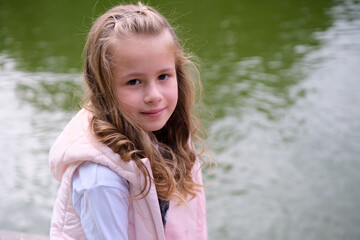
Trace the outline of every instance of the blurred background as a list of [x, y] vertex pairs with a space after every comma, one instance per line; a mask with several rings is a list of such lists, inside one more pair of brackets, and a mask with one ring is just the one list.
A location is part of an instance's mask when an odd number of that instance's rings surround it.
[[[205, 115], [205, 127], [208, 132], [206, 143], [218, 165], [213, 171], [204, 170], [204, 181], [210, 186], [206, 189], [209, 233], [210, 239], [323, 240], [360, 240], [360, 0], [197, 0], [178, 0], [174, 1], [146, 0], [150, 5], [154, 6], [174, 24], [186, 48], [200, 57], [202, 79], [204, 86], [204, 102], [212, 117]], [[48, 234], [52, 209], [59, 184], [52, 178], [48, 167], [47, 156], [49, 148], [65, 125], [78, 109], [78, 94], [81, 90], [82, 47], [93, 19], [119, 2], [112, 0], [66, 0], [58, 1], [36, 0], [0, 0], [0, 220], [0, 229], [44, 234]]]

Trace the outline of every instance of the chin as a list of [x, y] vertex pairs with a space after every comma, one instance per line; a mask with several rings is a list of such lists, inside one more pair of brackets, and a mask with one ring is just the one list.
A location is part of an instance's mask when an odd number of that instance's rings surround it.
[[163, 128], [165, 124], [161, 124], [163, 125], [153, 126], [148, 126], [146, 127], [145, 125], [143, 129], [148, 132], [152, 132], [157, 131]]

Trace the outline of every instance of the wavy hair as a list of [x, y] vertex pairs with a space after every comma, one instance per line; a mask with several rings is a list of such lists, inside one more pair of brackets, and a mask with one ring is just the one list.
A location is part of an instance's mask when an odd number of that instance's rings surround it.
[[[184, 52], [172, 27], [164, 17], [151, 7], [139, 3], [135, 5], [122, 5], [114, 7], [98, 18], [94, 23], [88, 35], [84, 51], [84, 78], [87, 89], [87, 103], [84, 107], [93, 114], [91, 128], [97, 140], [111, 148], [114, 152], [119, 154], [123, 161], [134, 161], [141, 172], [145, 177], [145, 183], [137, 197], [144, 197], [149, 192], [151, 181], [155, 184], [159, 198], [167, 200], [174, 199], [184, 202], [188, 196], [194, 197], [199, 186], [192, 179], [192, 169], [197, 156], [190, 140], [196, 138], [203, 142], [201, 138], [197, 136], [198, 124], [198, 118], [191, 112], [195, 101], [196, 89], [201, 88], [198, 70], [196, 66]], [[163, 128], [149, 135], [119, 109], [116, 98], [112, 68], [110, 47], [114, 40], [138, 34], [153, 36], [158, 36], [166, 31], [171, 35], [175, 58], [175, 63], [178, 85], [178, 101], [175, 110]], [[145, 157], [149, 159], [151, 167], [153, 179], [141, 159]]]

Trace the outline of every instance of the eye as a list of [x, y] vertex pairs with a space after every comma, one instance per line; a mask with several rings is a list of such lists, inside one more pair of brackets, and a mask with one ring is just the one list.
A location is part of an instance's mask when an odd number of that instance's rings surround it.
[[134, 79], [129, 81], [128, 80], [127, 85], [136, 85], [140, 84], [140, 81], [138, 79]]
[[160, 80], [167, 80], [169, 76], [168, 74], [162, 74], [157, 78]]

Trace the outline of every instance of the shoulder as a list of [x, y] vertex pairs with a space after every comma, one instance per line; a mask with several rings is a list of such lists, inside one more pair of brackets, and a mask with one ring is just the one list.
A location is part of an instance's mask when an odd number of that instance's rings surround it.
[[50, 150], [49, 155], [49, 163], [51, 171], [54, 176], [57, 180], [61, 181], [63, 175], [68, 166], [73, 163], [81, 159], [92, 159], [88, 157], [96, 155], [93, 153], [95, 150], [91, 143], [88, 136], [89, 128], [89, 121], [90, 113], [84, 109], [82, 109], [77, 113], [65, 127], [55, 141]]
[[97, 163], [91, 162], [84, 162], [78, 167], [73, 176], [73, 185], [74, 189], [80, 190], [87, 190], [96, 187], [102, 186], [107, 187], [111, 187], [120, 189], [124, 189], [124, 187], [128, 189], [129, 185], [126, 179], [122, 177], [108, 167]]

